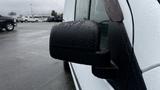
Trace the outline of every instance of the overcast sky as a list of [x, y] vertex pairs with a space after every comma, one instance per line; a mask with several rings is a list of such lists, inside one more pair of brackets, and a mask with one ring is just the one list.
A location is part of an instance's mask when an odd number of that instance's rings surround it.
[[16, 14], [22, 14], [26, 15], [31, 14], [31, 5], [32, 3], [33, 13], [36, 14], [48, 14], [52, 11], [50, 10], [55, 10], [60, 13], [63, 12], [64, 4], [65, 0], [0, 0], [0, 14], [5, 15], [9, 14], [7, 13], [13, 11], [18, 13]]

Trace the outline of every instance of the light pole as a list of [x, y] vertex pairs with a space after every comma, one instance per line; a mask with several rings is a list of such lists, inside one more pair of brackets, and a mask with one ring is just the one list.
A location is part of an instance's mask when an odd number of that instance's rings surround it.
[[31, 10], [31, 16], [33, 16], [33, 10], [32, 6], [33, 6], [31, 2], [30, 6]]

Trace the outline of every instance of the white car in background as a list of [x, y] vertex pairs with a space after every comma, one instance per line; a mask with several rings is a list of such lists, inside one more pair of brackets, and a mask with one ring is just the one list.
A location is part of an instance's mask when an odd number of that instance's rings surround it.
[[25, 22], [38, 22], [41, 21], [37, 18], [32, 17], [34, 16], [25, 16], [25, 20], [24, 18]]
[[77, 90], [160, 90], [160, 5], [159, 0], [66, 0], [65, 4], [64, 17], [65, 22], [62, 23], [53, 27], [50, 38], [50, 53], [53, 58], [59, 59], [65, 61], [65, 66], [69, 61], [69, 67], [70, 67], [74, 82]]
[[19, 22], [37, 22], [42, 21], [38, 18], [36, 18], [32, 16], [21, 16], [23, 17], [18, 17], [17, 20]]

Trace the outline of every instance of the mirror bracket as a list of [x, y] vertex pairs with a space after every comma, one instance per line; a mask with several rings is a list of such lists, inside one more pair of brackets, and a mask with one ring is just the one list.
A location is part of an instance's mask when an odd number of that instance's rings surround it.
[[114, 78], [118, 77], [119, 71], [119, 69], [117, 65], [112, 61], [110, 61], [109, 65], [108, 65], [104, 67], [102, 66], [103, 67], [92, 66], [92, 73], [97, 77], [105, 79], [116, 79]]

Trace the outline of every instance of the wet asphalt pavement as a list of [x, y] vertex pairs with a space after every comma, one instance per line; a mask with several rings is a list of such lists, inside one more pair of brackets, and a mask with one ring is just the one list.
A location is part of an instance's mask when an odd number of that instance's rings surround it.
[[18, 24], [18, 26], [15, 31], [9, 32], [0, 32], [0, 90], [75, 90], [73, 82], [70, 74], [64, 71], [63, 65], [63, 61], [57, 61], [51, 58], [49, 54], [49, 37], [50, 31], [52, 27], [56, 23], [21, 23], [23, 24]]

